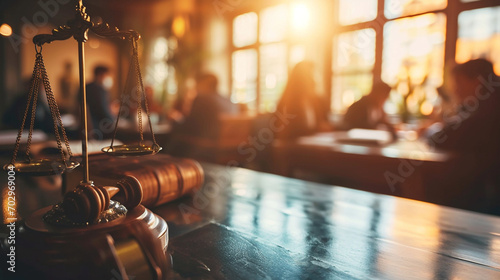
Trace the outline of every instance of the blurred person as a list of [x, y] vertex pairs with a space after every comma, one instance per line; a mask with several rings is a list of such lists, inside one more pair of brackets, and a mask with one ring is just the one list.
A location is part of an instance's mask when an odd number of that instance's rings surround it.
[[105, 138], [109, 137], [112, 131], [108, 128], [115, 122], [115, 116], [111, 110], [111, 106], [109, 89], [113, 86], [113, 81], [110, 70], [107, 66], [99, 65], [94, 68], [94, 78], [92, 82], [86, 85], [87, 105], [92, 128], [101, 132]]
[[72, 113], [77, 106], [78, 102], [76, 99], [76, 89], [75, 84], [73, 79], [72, 70], [73, 68], [71, 62], [66, 61], [64, 65], [63, 75], [60, 77], [59, 82], [61, 93], [59, 97], [59, 106], [62, 114], [68, 113]]
[[458, 104], [454, 114], [443, 115], [443, 122], [432, 125], [427, 131], [427, 138], [430, 145], [452, 152], [458, 159], [448, 166], [450, 175], [445, 176], [439, 172], [433, 180], [441, 187], [431, 190], [440, 194], [432, 196], [443, 199], [452, 206], [499, 215], [500, 211], [500, 160], [500, 109], [500, 79], [494, 72], [492, 63], [484, 59], [475, 59], [455, 66], [452, 72], [452, 91]]
[[290, 139], [313, 134], [319, 132], [332, 130], [332, 127], [328, 120], [328, 111], [327, 102], [314, 91], [316, 87], [313, 74], [314, 72], [314, 66], [312, 62], [306, 61], [302, 61], [295, 65], [290, 73], [287, 84], [281, 98], [278, 103], [276, 114], [292, 118], [288, 121], [283, 121], [284, 129], [277, 136], [281, 138]]
[[[18, 95], [4, 113], [3, 118], [3, 123], [6, 128], [18, 130], [20, 128], [27, 105], [27, 95], [33, 82], [31, 78], [25, 80], [23, 92]], [[40, 79], [40, 87], [38, 93], [34, 124], [34, 129], [39, 129], [48, 134], [54, 134], [54, 129], [52, 116], [50, 110], [46, 96], [44, 86]], [[29, 105], [30, 107], [26, 119], [24, 129], [29, 129], [30, 126], [32, 101]]]
[[428, 129], [427, 134], [429, 141], [434, 145], [440, 148], [449, 150], [474, 152], [483, 151], [487, 151], [497, 147], [500, 140], [500, 114], [498, 109], [500, 105], [500, 81], [494, 72], [492, 63], [484, 59], [475, 59], [465, 63], [456, 65], [452, 72], [453, 93], [458, 105], [454, 113], [448, 113], [443, 116], [443, 122], [437, 123]]
[[189, 115], [187, 115], [184, 121], [180, 126], [180, 132], [191, 136], [210, 139], [214, 139], [217, 137], [219, 122], [219, 117], [222, 115], [236, 115], [240, 113], [239, 106], [231, 102], [228, 98], [221, 96], [218, 92], [218, 79], [214, 74], [208, 73], [200, 74], [196, 79], [196, 90], [197, 94], [195, 99], [193, 100]]
[[388, 98], [392, 88], [383, 82], [378, 82], [374, 84], [370, 93], [351, 105], [348, 109], [343, 120], [342, 128], [347, 130], [355, 128], [368, 129], [386, 129], [393, 135], [394, 139], [396, 136], [394, 127], [388, 122], [386, 113], [383, 108], [385, 103]]
[[185, 84], [185, 90], [183, 95], [179, 96], [175, 101], [172, 107], [167, 114], [167, 118], [175, 124], [178, 124], [184, 121], [185, 119], [190, 113], [193, 102], [197, 95], [196, 86], [196, 80], [193, 78], [188, 78]]

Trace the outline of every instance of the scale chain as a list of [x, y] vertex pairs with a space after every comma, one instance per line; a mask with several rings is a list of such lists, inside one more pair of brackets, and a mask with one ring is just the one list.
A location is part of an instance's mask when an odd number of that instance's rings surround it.
[[[138, 39], [134, 38], [132, 40], [134, 52], [134, 56], [136, 69], [137, 73], [137, 79], [140, 86], [141, 91], [144, 98], [145, 109], [148, 120], [151, 133], [152, 136], [153, 146], [157, 146], [157, 145], [150, 117], [150, 114], [148, 106], [147, 98], [145, 94], [142, 76], [141, 73], [138, 57], [137, 44], [137, 40]], [[142, 123], [142, 121], [140, 121], [140, 128], [139, 126], [141, 137], [141, 141], [143, 140]], [[141, 119], [141, 116], [138, 117]], [[140, 110], [138, 113], [140, 114]]]
[[35, 64], [32, 76], [32, 81], [28, 96], [27, 105], [24, 114], [21, 126], [19, 130], [11, 162], [13, 166], [16, 161], [24, 128], [29, 110], [31, 104], [31, 114], [29, 131], [26, 150], [26, 156], [29, 162], [32, 161], [30, 152], [31, 150], [32, 136], [34, 128], [34, 124], [38, 100], [38, 96], [40, 88], [40, 81], [41, 81], [45, 89], [46, 96], [54, 126], [54, 131], [59, 151], [60, 149], [62, 162], [67, 166], [67, 161], [62, 146], [61, 135], [60, 137], [59, 128], [62, 134], [69, 157], [73, 156], [63, 124], [55, 98], [54, 94], [51, 88], [50, 83], [45, 67], [42, 54], [41, 53], [41, 46], [39, 51], [35, 44], [36, 55]]
[[[32, 82], [29, 90], [27, 104], [20, 128], [17, 136], [12, 158], [11, 160], [11, 164], [14, 165], [16, 161], [20, 145], [20, 142], [26, 121], [30, 106], [29, 106], [33, 98], [33, 94], [35, 90], [35, 87], [38, 87], [36, 80], [39, 75], [39, 74], [37, 62], [36, 60], [35, 63], [34, 69], [32, 75]], [[28, 146], [27, 151], [29, 151], [29, 147]]]
[[[139, 63], [138, 54], [137, 37], [131, 37], [132, 45], [132, 56], [130, 62], [130, 66], [127, 78], [129, 82], [135, 73], [136, 83], [135, 87], [137, 101], [137, 105], [138, 125], [140, 136], [140, 143], [141, 145], [144, 139], [143, 133], [142, 116], [142, 100], [144, 97], [144, 102], [145, 110], [148, 120], [153, 142], [153, 147], [157, 147], [158, 145], [156, 141], [154, 133], [152, 127], [146, 94], [145, 93], [144, 86]], [[121, 99], [119, 111], [112, 138], [110, 147], [113, 149], [114, 140], [115, 140], [117, 131], [120, 114], [122, 111], [123, 106], [125, 102], [125, 91]]]
[[[32, 139], [32, 134], [34, 127], [34, 123], [36, 114], [36, 110], [38, 102], [38, 96], [40, 84], [40, 78], [39, 80], [40, 74], [39, 60], [38, 58], [39, 54], [37, 54], [35, 64], [39, 66], [37, 67], [36, 72], [36, 76], [34, 82], [33, 92], [33, 96], [30, 125], [27, 143], [26, 154], [28, 161], [31, 162], [31, 158], [30, 151]], [[28, 105], [29, 107], [29, 102]]]
[[53, 119], [54, 123], [54, 129], [56, 133], [57, 144], [59, 149], [61, 153], [61, 158], [67, 167], [66, 157], [62, 148], [61, 138], [59, 132], [60, 128], [65, 144], [68, 151], [68, 155], [72, 158], [72, 153], [70, 148], [68, 139], [66, 135], [59, 111], [58, 105], [57, 105], [54, 94], [51, 88], [49, 80], [41, 54], [40, 55], [40, 66], [43, 84], [45, 88], [47, 98]]

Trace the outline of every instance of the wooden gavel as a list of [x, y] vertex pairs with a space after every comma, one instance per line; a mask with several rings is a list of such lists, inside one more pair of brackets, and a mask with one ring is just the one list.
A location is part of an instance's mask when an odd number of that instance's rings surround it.
[[97, 221], [101, 212], [102, 212], [109, 208], [111, 198], [121, 203], [128, 209], [132, 209], [140, 204], [142, 200], [143, 194], [140, 184], [122, 184], [118, 181], [117, 186], [95, 186], [92, 181], [88, 183], [80, 183], [75, 189], [75, 190], [66, 194], [63, 199], [62, 206], [66, 214], [72, 221], [80, 223], [85, 222], [91, 223]]
[[65, 194], [62, 204], [62, 206], [67, 216], [73, 221], [79, 223], [95, 223], [99, 217], [100, 213], [109, 208], [111, 198], [119, 202], [129, 210], [134, 208], [142, 203], [145, 207], [154, 207], [176, 199], [201, 187], [204, 179], [204, 173], [202, 168], [199, 163], [193, 160], [183, 159], [178, 159], [153, 166], [147, 164], [141, 169], [125, 172], [116, 183], [116, 186], [95, 186], [93, 182], [85, 183], [81, 183], [71, 192]]

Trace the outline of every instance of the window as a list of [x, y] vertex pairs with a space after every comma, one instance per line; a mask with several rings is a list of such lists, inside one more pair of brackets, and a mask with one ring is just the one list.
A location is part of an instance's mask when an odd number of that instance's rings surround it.
[[287, 47], [285, 43], [275, 43], [273, 44], [264, 45], [260, 47], [260, 78], [261, 76], [260, 85], [260, 91], [261, 97], [259, 107], [260, 112], [274, 112], [279, 99], [285, 87], [287, 80], [287, 74], [288, 70], [287, 63]]
[[339, 13], [339, 23], [342, 25], [347, 25], [374, 20], [377, 15], [377, 0], [339, 0], [339, 11], [343, 11]]
[[263, 113], [274, 110], [287, 82], [288, 71], [297, 63], [305, 59], [314, 61], [320, 75], [315, 73], [321, 93], [328, 92], [331, 110], [334, 114], [344, 114], [348, 107], [371, 91], [374, 82], [383, 81], [393, 88], [385, 108], [387, 113], [400, 116], [406, 121], [405, 116], [424, 117], [432, 113], [434, 106], [439, 102], [438, 89], [444, 85], [444, 69], [454, 63], [448, 58], [454, 58], [458, 63], [482, 57], [493, 61], [496, 73], [500, 74], [500, 30], [500, 2], [487, 0], [459, 0], [455, 1], [441, 0], [297, 0], [291, 1], [277, 0], [274, 5], [240, 14], [233, 18], [232, 59], [232, 101], [245, 103], [253, 110]]
[[444, 48], [446, 24], [446, 18], [444, 14], [429, 13], [419, 16], [395, 20], [387, 23], [384, 28], [384, 45], [382, 61], [382, 80], [396, 89], [389, 100], [388, 110], [393, 113], [408, 110], [411, 114], [419, 116], [422, 108], [428, 107], [426, 101], [432, 100], [434, 102], [437, 98], [437, 88], [443, 84], [444, 58]]
[[500, 50], [500, 7], [491, 8], [485, 8], [461, 12], [458, 19], [459, 31], [456, 49], [456, 60], [459, 64], [465, 62], [471, 59], [482, 58], [488, 59], [494, 63], [496, 73], [500, 75], [500, 54], [498, 50]]
[[[430, 114], [428, 109], [438, 99], [437, 90], [443, 83], [446, 41], [446, 23], [447, 17], [444, 11], [448, 4], [448, 0], [391, 0], [379, 1], [357, 0], [340, 0], [338, 8], [337, 34], [334, 38], [332, 62], [331, 107], [334, 113], [343, 114], [351, 104], [370, 92], [374, 81], [381, 80], [393, 88], [385, 108], [388, 113], [397, 114], [408, 113], [418, 117], [424, 115]], [[384, 14], [377, 14], [380, 9]], [[379, 10], [378, 4], [383, 5]]]
[[251, 109], [255, 109], [255, 102], [257, 94], [257, 52], [251, 48], [247, 50], [240, 50], [233, 53], [232, 62], [233, 89], [231, 98], [234, 103], [242, 103], [247, 104]]
[[391, 19], [397, 18], [399, 17], [413, 15], [429, 11], [438, 10], [446, 8], [447, 4], [447, 0], [386, 0], [384, 12], [386, 18]]
[[312, 21], [308, 2], [296, 2], [283, 4], [267, 7], [257, 12], [251, 12], [238, 15], [233, 19], [232, 86], [231, 100], [236, 103], [245, 103], [251, 111], [257, 111], [263, 113], [275, 111], [277, 104], [286, 85], [289, 69], [299, 62], [307, 58], [309, 45], [307, 43], [301, 44], [308, 31]]
[[151, 55], [149, 58], [149, 65], [146, 69], [145, 76], [145, 80], [146, 84], [151, 85], [156, 99], [168, 99], [166, 95], [175, 95], [177, 92], [177, 85], [175, 75], [175, 68], [167, 63], [167, 58], [170, 56], [177, 46], [174, 38], [167, 39], [163, 37], [159, 37], [152, 41]]
[[287, 32], [287, 23], [288, 13], [286, 5], [280, 5], [265, 9], [261, 12], [260, 23], [260, 42], [263, 43], [277, 42], [285, 39]]
[[257, 14], [252, 12], [251, 13], [247, 13], [239, 16], [234, 19], [233, 28], [233, 42], [234, 46], [238, 47], [242, 47], [250, 45], [256, 43], [257, 39]]
[[335, 46], [333, 56], [333, 71], [332, 90], [333, 94], [332, 103], [332, 110], [336, 113], [345, 113], [345, 110], [353, 103], [371, 91], [373, 76], [372, 72], [375, 61], [375, 42], [376, 34], [374, 29], [369, 28], [355, 31], [342, 33], [335, 38], [334, 43]]

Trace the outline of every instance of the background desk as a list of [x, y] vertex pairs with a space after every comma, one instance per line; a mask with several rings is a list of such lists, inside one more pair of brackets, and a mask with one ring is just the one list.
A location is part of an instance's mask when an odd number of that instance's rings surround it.
[[343, 135], [342, 131], [318, 134], [311, 136], [298, 138], [294, 141], [277, 140], [273, 145], [273, 157], [274, 173], [290, 177], [295, 177], [297, 171], [305, 171], [324, 176], [331, 183], [383, 194], [397, 195], [403, 197], [421, 200], [428, 200], [427, 188], [435, 187], [427, 174], [450, 174], [449, 165], [458, 159], [448, 152], [441, 151], [419, 140], [412, 141], [402, 140], [385, 145], [372, 145], [350, 144], [338, 141], [339, 136]]

